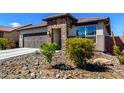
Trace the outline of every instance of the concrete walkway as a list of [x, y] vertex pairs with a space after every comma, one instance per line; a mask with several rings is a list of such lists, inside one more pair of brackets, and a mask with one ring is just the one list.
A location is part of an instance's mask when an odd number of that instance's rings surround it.
[[34, 48], [16, 48], [16, 49], [2, 50], [0, 50], [0, 60], [8, 58], [17, 56], [27, 54], [36, 52], [38, 49]]

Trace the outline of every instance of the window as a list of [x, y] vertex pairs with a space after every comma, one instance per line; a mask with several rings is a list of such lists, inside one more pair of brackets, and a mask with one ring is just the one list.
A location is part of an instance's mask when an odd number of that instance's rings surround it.
[[76, 27], [76, 30], [77, 36], [83, 37], [92, 35], [96, 35], [96, 25], [84, 25], [86, 26], [82, 26]]
[[96, 25], [88, 25], [90, 26], [86, 26], [86, 35], [96, 35]]
[[81, 37], [85, 36], [85, 26], [81, 26], [76, 28], [77, 36], [83, 36]]

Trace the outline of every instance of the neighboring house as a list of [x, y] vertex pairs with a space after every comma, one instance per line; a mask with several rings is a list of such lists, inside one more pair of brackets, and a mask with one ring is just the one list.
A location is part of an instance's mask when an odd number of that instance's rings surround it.
[[62, 13], [64, 14], [60, 14], [53, 16], [45, 18], [42, 23], [35, 25], [28, 26], [24, 27], [19, 27], [21, 28], [16, 29], [19, 33], [19, 46], [22, 47], [26, 47], [37, 48], [44, 42], [55, 42], [59, 45], [61, 49], [65, 49], [66, 45], [66, 40], [67, 38], [76, 37], [83, 37], [92, 38], [95, 40], [96, 44], [96, 49], [99, 51], [106, 51], [106, 47], [105, 39], [106, 37], [110, 37], [111, 35], [110, 23], [110, 19], [108, 18], [76, 18], [71, 15], [72, 14], [66, 13]]
[[18, 40], [19, 35], [17, 31], [15, 31], [15, 28], [3, 26], [0, 26], [0, 38], [5, 38], [11, 42], [18, 41], [19, 39]]
[[19, 40], [19, 34], [17, 30], [15, 30], [21, 27], [22, 29], [22, 27], [31, 26], [33, 24], [29, 24], [27, 25], [16, 27], [10, 27], [4, 26], [0, 26], [0, 38], [5, 38], [10, 42], [18, 42]]

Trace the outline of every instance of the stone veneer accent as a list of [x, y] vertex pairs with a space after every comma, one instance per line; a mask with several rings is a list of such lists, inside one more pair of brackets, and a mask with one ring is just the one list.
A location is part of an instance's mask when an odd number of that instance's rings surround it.
[[48, 42], [52, 42], [52, 33], [53, 29], [61, 29], [61, 49], [64, 50], [65, 50], [66, 45], [67, 33], [67, 25], [65, 24], [58, 24], [56, 25], [51, 25], [47, 27], [49, 33], [48, 38]]

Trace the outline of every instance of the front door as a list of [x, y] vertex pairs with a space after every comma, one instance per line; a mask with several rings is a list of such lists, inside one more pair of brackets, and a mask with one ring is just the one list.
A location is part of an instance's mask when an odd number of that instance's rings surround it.
[[61, 50], [61, 29], [53, 29], [52, 32], [52, 42], [55, 42], [59, 47]]

